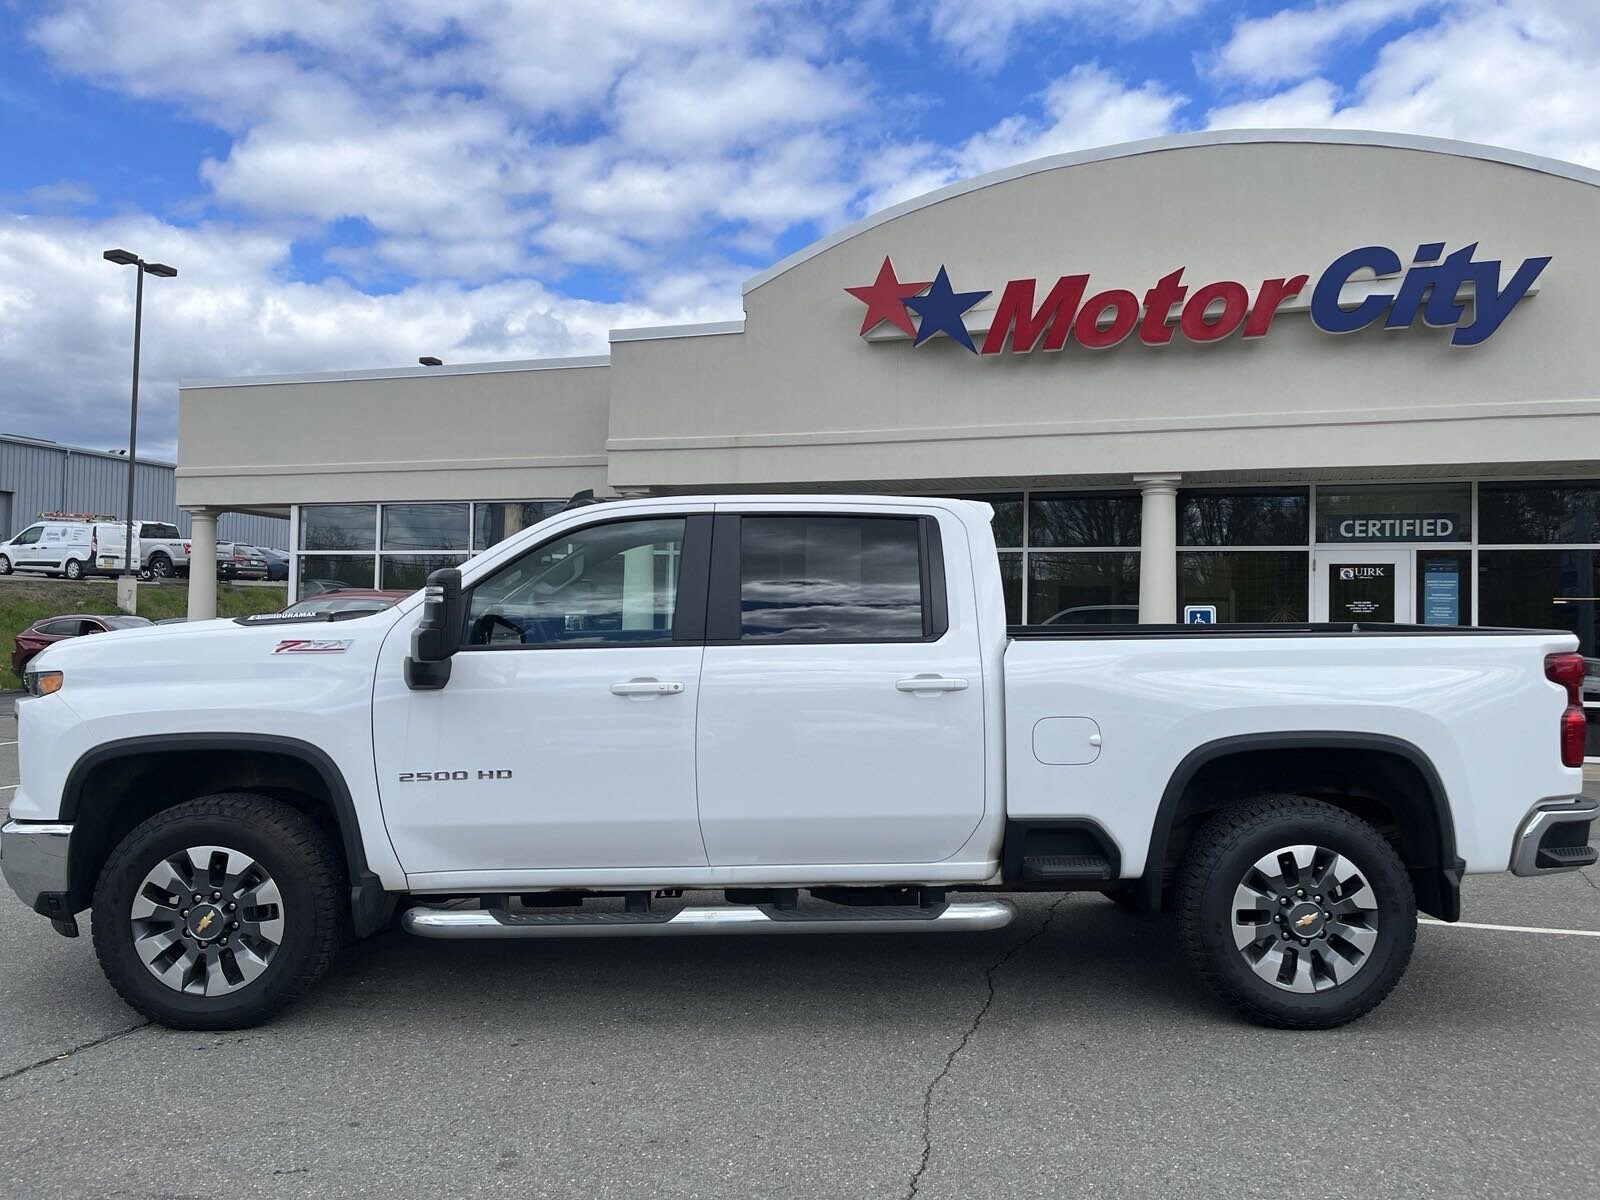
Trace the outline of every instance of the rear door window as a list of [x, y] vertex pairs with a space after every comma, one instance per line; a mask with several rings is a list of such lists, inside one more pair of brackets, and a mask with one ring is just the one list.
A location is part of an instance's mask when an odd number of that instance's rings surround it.
[[926, 523], [916, 517], [797, 515], [743, 516], [739, 521], [739, 641], [768, 643], [875, 642], [919, 640], [933, 634], [926, 543]]

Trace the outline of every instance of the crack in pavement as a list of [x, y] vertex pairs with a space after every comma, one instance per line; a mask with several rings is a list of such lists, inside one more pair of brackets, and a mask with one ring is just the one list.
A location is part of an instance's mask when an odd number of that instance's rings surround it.
[[911, 1200], [918, 1195], [921, 1179], [931, 1160], [931, 1117], [934, 1092], [950, 1073], [956, 1060], [965, 1049], [985, 1019], [995, 999], [996, 993], [994, 978], [997, 971], [1046, 932], [1058, 909], [1071, 893], [1062, 893], [1049, 907], [1042, 922], [1037, 929], [1005, 951], [985, 972], [987, 994], [978, 1011], [946, 1059], [942, 1068], [924, 1091], [921, 1128], [923, 1146], [918, 1166], [910, 1177], [906, 1200]]
[[1595, 880], [1591, 877], [1587, 868], [1579, 868], [1579, 873], [1591, 887], [1600, 890], [1600, 884], [1596, 884]]
[[42, 1067], [65, 1060], [81, 1052], [104, 1045], [152, 1025], [151, 1021], [146, 1020], [132, 1026], [74, 1046], [65, 1051], [12, 1070], [0, 1075], [0, 1083], [6, 1082]]

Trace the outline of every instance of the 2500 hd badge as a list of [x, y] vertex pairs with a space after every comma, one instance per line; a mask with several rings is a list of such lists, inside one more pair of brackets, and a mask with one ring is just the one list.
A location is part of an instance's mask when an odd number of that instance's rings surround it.
[[474, 778], [481, 780], [507, 780], [513, 778], [513, 771], [506, 769], [498, 770], [480, 769], [474, 773], [466, 770], [405, 772], [398, 774], [398, 782], [441, 782], [464, 781]]

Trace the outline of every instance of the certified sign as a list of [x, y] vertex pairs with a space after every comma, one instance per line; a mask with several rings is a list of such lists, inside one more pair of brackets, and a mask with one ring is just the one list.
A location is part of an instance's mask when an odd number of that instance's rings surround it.
[[1323, 525], [1323, 541], [1328, 542], [1451, 542], [1463, 540], [1460, 514], [1436, 513], [1414, 515], [1352, 514], [1327, 516]]

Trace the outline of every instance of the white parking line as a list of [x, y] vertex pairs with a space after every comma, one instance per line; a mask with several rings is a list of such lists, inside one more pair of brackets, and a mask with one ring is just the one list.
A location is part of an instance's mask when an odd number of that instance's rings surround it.
[[1575, 936], [1600, 937], [1600, 931], [1539, 927], [1530, 927], [1462, 922], [1449, 923], [1425, 918], [1419, 918], [1419, 924], [1449, 928], [1474, 929], [1505, 932], [1530, 933]]
[[8, 741], [0, 741], [0, 747], [11, 746], [18, 744], [17, 740], [12, 740]]

